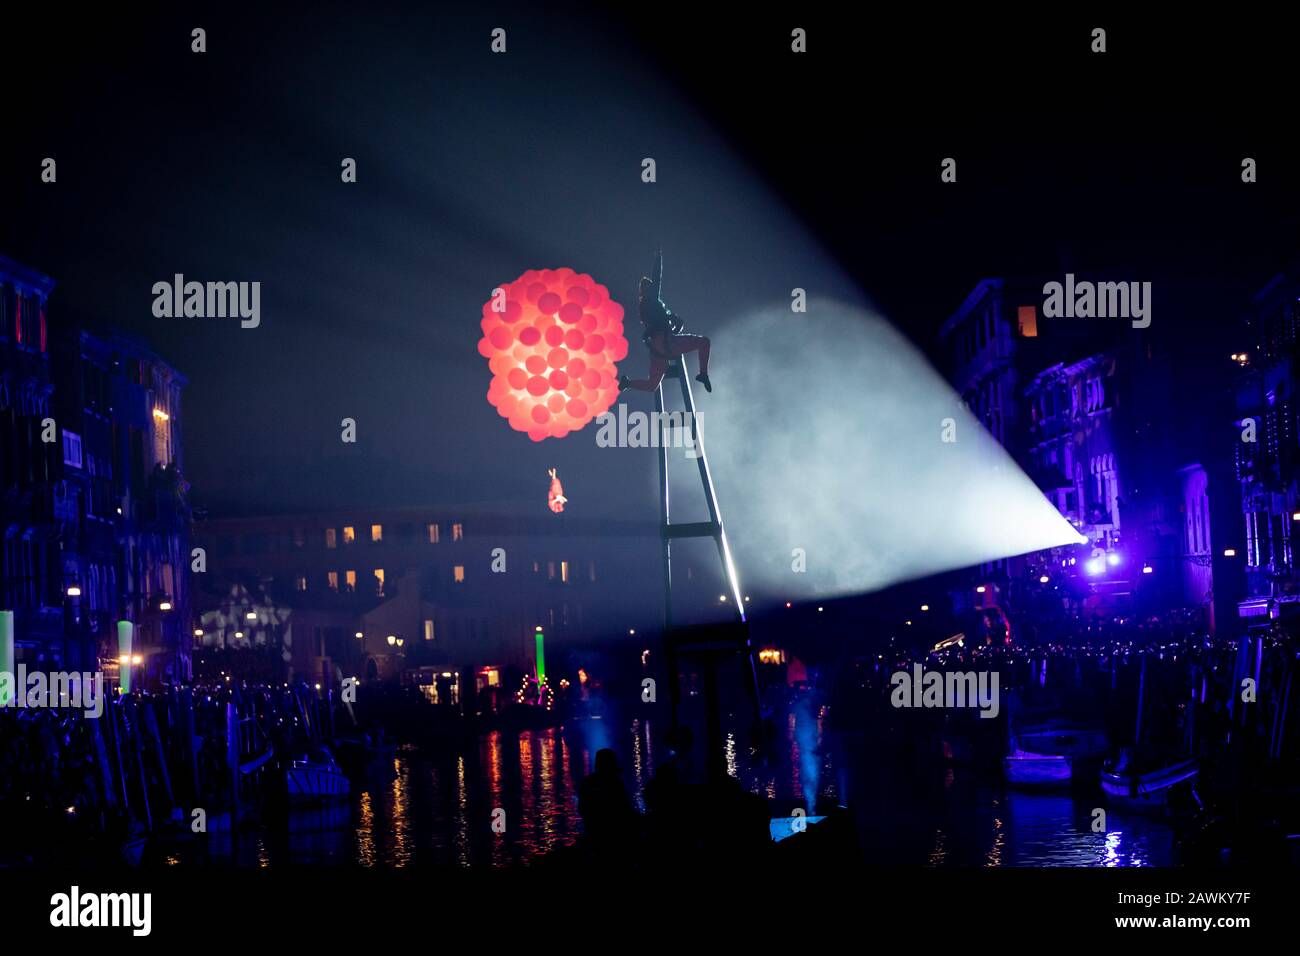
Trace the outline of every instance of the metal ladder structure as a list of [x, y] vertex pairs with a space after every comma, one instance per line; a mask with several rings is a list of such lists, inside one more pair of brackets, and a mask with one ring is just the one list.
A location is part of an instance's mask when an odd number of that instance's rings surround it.
[[[746, 657], [747, 683], [752, 694], [756, 720], [761, 720], [756, 666], [749, 636], [743, 596], [722, 519], [702, 437], [699, 432], [696, 408], [684, 356], [673, 361], [655, 393], [656, 420], [660, 429], [659, 467], [660, 527], [665, 598], [664, 619], [664, 641], [670, 678], [671, 722], [677, 727], [680, 699], [679, 656], [691, 656], [703, 659], [708, 716], [709, 758], [714, 761], [721, 758], [720, 707], [717, 690], [717, 664], [724, 659], [740, 653]], [[701, 629], [693, 628], [684, 636], [674, 632], [672, 588], [672, 544], [675, 539], [712, 537], [716, 544], [734, 615], [734, 626], [726, 628]], [[669, 442], [666, 436], [664, 382], [673, 377], [680, 382], [685, 420], [676, 426], [691, 428], [699, 475], [709, 516], [709, 521], [673, 523], [670, 519]]]

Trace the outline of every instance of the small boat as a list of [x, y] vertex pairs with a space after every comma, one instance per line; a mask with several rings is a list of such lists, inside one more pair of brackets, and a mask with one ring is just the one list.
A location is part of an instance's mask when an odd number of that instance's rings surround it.
[[1124, 760], [1113, 770], [1103, 770], [1100, 776], [1101, 787], [1109, 799], [1128, 809], [1141, 810], [1157, 810], [1163, 808], [1168, 791], [1174, 786], [1195, 779], [1199, 770], [1195, 760], [1189, 759], [1147, 773], [1139, 774], [1126, 769]]
[[328, 750], [323, 747], [311, 757], [293, 761], [286, 772], [286, 782], [288, 794], [291, 799], [314, 799], [344, 797], [348, 795], [351, 788], [347, 777], [337, 764]]
[[1027, 752], [1057, 755], [1064, 755], [1077, 758], [1099, 757], [1108, 750], [1107, 735], [1103, 729], [1081, 726], [1061, 721], [1050, 721], [1042, 724], [1024, 727], [1016, 735], [1019, 747]]
[[[1130, 767], [1133, 750], [1125, 748], [1115, 763], [1104, 766], [1100, 774], [1100, 785], [1108, 800], [1125, 809], [1136, 811], [1158, 811], [1164, 809], [1168, 791], [1179, 784], [1193, 780], [1198, 774], [1198, 765], [1194, 759], [1185, 759], [1145, 773], [1139, 773]], [[1139, 747], [1143, 739], [1143, 714], [1146, 692], [1147, 655], [1143, 654], [1141, 660], [1134, 740], [1134, 748]]]
[[1012, 736], [1009, 756], [1005, 757], [1003, 763], [1006, 781], [1009, 785], [1036, 789], [1070, 786], [1076, 771], [1087, 773], [1087, 762], [1100, 759], [1106, 748], [1106, 736], [1103, 730], [1079, 726], [1058, 719], [1024, 726]]
[[1012, 786], [1042, 789], [1060, 787], [1067, 787], [1071, 784], [1073, 771], [1073, 757], [1062, 754], [1045, 754], [1017, 749], [1004, 758], [1004, 769], [1007, 783]]

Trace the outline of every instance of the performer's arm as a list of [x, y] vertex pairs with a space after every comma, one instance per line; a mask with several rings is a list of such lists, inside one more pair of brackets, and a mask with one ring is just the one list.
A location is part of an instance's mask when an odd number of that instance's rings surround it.
[[662, 301], [662, 283], [663, 261], [662, 251], [658, 250], [656, 256], [655, 263], [652, 275], [652, 280], [655, 298]]

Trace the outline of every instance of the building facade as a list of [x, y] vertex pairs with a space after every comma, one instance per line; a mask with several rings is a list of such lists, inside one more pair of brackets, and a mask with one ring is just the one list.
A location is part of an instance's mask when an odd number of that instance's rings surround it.
[[137, 674], [153, 683], [183, 680], [189, 675], [188, 512], [181, 475], [180, 398], [186, 379], [141, 344], [125, 337], [51, 327], [46, 318], [52, 280], [0, 257], [0, 525], [4, 546], [0, 556], [0, 609], [15, 611], [16, 662], [53, 669], [105, 670], [111, 678], [119, 666], [117, 621], [132, 622]]
[[1048, 318], [1042, 313], [1044, 279], [990, 279], [981, 281], [941, 330], [952, 382], [964, 404], [1089, 543], [1003, 559], [973, 570], [968, 593], [953, 595], [959, 607], [967, 603], [1061, 610], [1080, 617], [1194, 606], [1202, 608], [1211, 628], [1216, 622], [1208, 499], [1213, 484], [1181, 429], [1172, 364], [1157, 338], [1125, 321]]
[[[658, 579], [658, 539], [656, 526], [547, 515], [529, 520], [463, 511], [420, 509], [373, 509], [310, 514], [211, 519], [196, 525], [196, 543], [204, 549], [208, 571], [200, 577], [199, 620], [194, 637], [202, 649], [273, 647], [294, 675], [310, 679], [362, 678], [393, 679], [423, 669], [458, 685], [451, 695], [533, 666], [536, 628], [542, 628], [551, 656], [599, 640], [656, 628], [662, 623], [662, 594]], [[629, 590], [626, 582], [653, 577], [652, 587]]]
[[62, 576], [61, 520], [67, 517], [67, 503], [60, 496], [62, 452], [49, 428], [54, 387], [51, 375], [46, 306], [55, 283], [50, 278], [0, 256], [0, 531], [3, 535], [3, 548], [0, 552], [0, 610], [14, 611], [16, 663], [57, 665], [78, 660], [78, 647], [66, 644], [66, 606]]
[[1247, 346], [1231, 356], [1239, 370], [1235, 389], [1237, 416], [1232, 437], [1235, 448], [1236, 476], [1240, 484], [1241, 536], [1244, 551], [1245, 595], [1238, 608], [1245, 625], [1281, 620], [1294, 627], [1300, 616], [1300, 576], [1297, 572], [1296, 550], [1300, 532], [1300, 438], [1297, 426], [1296, 362], [1300, 341], [1300, 273], [1294, 268], [1278, 275], [1254, 296], [1245, 321]]

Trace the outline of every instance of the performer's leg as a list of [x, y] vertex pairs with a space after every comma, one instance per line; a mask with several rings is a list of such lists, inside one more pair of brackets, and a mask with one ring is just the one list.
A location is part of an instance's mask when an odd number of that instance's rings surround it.
[[691, 351], [698, 351], [699, 367], [699, 373], [695, 378], [704, 385], [707, 391], [712, 391], [708, 373], [708, 365], [711, 342], [708, 337], [692, 334], [681, 334], [668, 337], [666, 344], [668, 351], [675, 356], [681, 356]]
[[620, 382], [621, 389], [633, 389], [652, 392], [658, 388], [667, 370], [668, 360], [652, 354], [650, 365], [649, 376], [644, 379], [634, 380], [625, 378]]
[[668, 336], [665, 344], [668, 352], [674, 356], [680, 356], [693, 351], [698, 352], [699, 363], [701, 373], [707, 373], [708, 362], [711, 343], [708, 337], [689, 333]]

